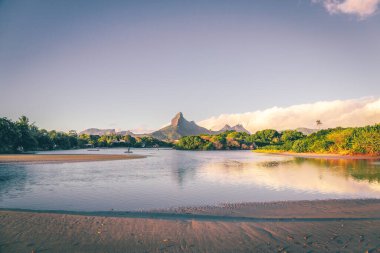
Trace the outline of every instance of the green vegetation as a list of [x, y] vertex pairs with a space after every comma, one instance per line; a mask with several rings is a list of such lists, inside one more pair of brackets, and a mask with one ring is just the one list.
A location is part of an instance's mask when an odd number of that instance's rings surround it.
[[380, 124], [371, 126], [352, 128], [337, 128], [322, 130], [300, 139], [290, 142], [285, 142], [282, 144], [275, 146], [260, 148], [265, 150], [272, 149], [297, 152], [329, 153], [340, 154], [344, 155], [349, 154], [357, 154], [380, 155]]
[[241, 132], [227, 131], [216, 135], [210, 135], [206, 134], [197, 136], [189, 136], [183, 137], [176, 143], [175, 148], [183, 150], [225, 150], [248, 149], [253, 149], [254, 142], [249, 134]]
[[[344, 154], [357, 154], [380, 155], [380, 124], [371, 126], [352, 128], [337, 128], [321, 130], [307, 136], [295, 130], [288, 130], [280, 132], [270, 129], [259, 131], [251, 135], [243, 132], [229, 131], [214, 135], [205, 134], [194, 136], [190, 136], [182, 137], [175, 145], [176, 149], [187, 150], [244, 150], [255, 149], [262, 152], [280, 152], [284, 151], [295, 152], [325, 153]], [[167, 142], [161, 141], [150, 136], [136, 137], [129, 135], [124, 136], [115, 134], [102, 136], [85, 134], [79, 135], [74, 131], [70, 131], [67, 133], [56, 131], [48, 131], [44, 129], [40, 129], [32, 123], [30, 123], [27, 117], [23, 116], [14, 122], [6, 118], [0, 118], [0, 153], [13, 153], [25, 151], [63, 149], [69, 149], [91, 147], [152, 147], [159, 146], [169, 147], [173, 145]]]
[[123, 136], [119, 135], [105, 135], [101, 136], [95, 135], [87, 135], [85, 134], [79, 135], [74, 131], [70, 131], [67, 133], [56, 131], [48, 131], [44, 129], [40, 129], [32, 123], [30, 123], [27, 117], [23, 116], [14, 122], [6, 118], [0, 118], [0, 153], [16, 153], [26, 151], [44, 150], [65, 149], [70, 149], [90, 147], [156, 147], [157, 145], [161, 147], [168, 147], [172, 145], [149, 136], [139, 137], [135, 137], [128, 135]]
[[176, 145], [176, 149], [189, 150], [219, 150], [242, 149], [256, 149], [263, 152], [276, 152], [287, 151], [301, 153], [299, 152], [322, 153], [347, 154], [357, 154], [380, 155], [380, 123], [373, 126], [350, 128], [337, 128], [321, 130], [307, 136], [295, 130], [288, 130], [280, 132], [270, 129], [259, 131], [251, 135], [244, 133], [229, 131], [216, 135], [209, 135], [189, 136], [181, 138]]

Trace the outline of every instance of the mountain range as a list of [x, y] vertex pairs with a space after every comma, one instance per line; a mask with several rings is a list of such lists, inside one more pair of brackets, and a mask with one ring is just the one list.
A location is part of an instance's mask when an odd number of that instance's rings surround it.
[[150, 134], [136, 134], [131, 131], [127, 130], [128, 131], [122, 130], [124, 131], [116, 131], [116, 129], [102, 129], [94, 128], [90, 128], [80, 132], [79, 134], [98, 135], [100, 136], [105, 135], [113, 135], [113, 134], [125, 136], [126, 135], [130, 135], [135, 137], [142, 136], [147, 136]]
[[149, 134], [135, 134], [130, 131], [122, 131], [118, 132], [114, 129], [102, 129], [92, 128], [84, 130], [79, 134], [98, 135], [116, 134], [125, 135], [130, 135], [135, 137], [142, 136], [151, 136], [158, 139], [163, 140], [170, 141], [177, 140], [184, 136], [196, 135], [203, 134], [216, 134], [231, 130], [239, 132], [243, 132], [250, 133], [243, 126], [239, 124], [235, 126], [226, 125], [218, 131], [212, 131], [197, 125], [194, 121], [189, 121], [184, 118], [183, 113], [179, 112], [175, 116], [171, 121], [170, 125], [164, 127], [156, 131]]
[[[184, 118], [183, 113], [179, 112], [175, 116], [171, 121], [170, 125], [164, 127], [158, 130], [148, 134], [136, 134], [130, 131], [117, 131], [114, 129], [106, 129], [90, 128], [80, 132], [80, 134], [97, 135], [101, 136], [102, 135], [118, 134], [119, 135], [130, 135], [134, 137], [151, 136], [157, 139], [167, 141], [174, 141], [179, 139], [184, 136], [198, 135], [203, 134], [218, 134], [227, 131], [231, 131], [244, 132], [249, 134], [251, 133], [240, 124], [233, 126], [226, 124], [224, 127], [217, 131], [213, 131], [205, 128], [198, 125], [193, 121], [189, 121]], [[301, 128], [297, 128], [296, 130], [306, 135], [310, 135], [310, 134], [318, 131], [318, 129]]]
[[218, 131], [215, 132], [217, 133], [221, 133], [227, 131], [246, 132], [244, 133], [251, 134], [251, 133], [240, 124], [238, 124], [234, 126], [231, 127], [230, 125], [226, 124], [223, 128]]
[[104, 135], [110, 135], [115, 134], [117, 133], [115, 129], [102, 129], [94, 128], [90, 128], [85, 130], [81, 132], [80, 133], [80, 134], [97, 135], [101, 136]]

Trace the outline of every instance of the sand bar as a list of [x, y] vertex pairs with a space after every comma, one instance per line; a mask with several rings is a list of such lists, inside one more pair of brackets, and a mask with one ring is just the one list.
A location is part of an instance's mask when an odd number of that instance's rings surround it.
[[0, 163], [52, 163], [83, 162], [98, 161], [121, 160], [144, 158], [146, 156], [131, 154], [119, 154], [121, 155], [115, 154], [13, 154], [11, 155], [0, 155]]
[[[184, 215], [180, 218], [172, 219], [148, 218], [132, 218], [76, 214], [52, 213], [42, 213], [0, 210], [0, 252], [159, 252], [367, 252], [380, 252], [380, 220], [376, 218], [380, 213], [380, 200], [332, 200], [328, 201], [274, 202], [269, 204], [259, 203], [232, 204], [216, 207], [204, 207], [200, 209], [179, 208], [175, 211]], [[316, 219], [307, 221], [272, 221], [252, 222], [228, 221], [224, 219], [231, 216], [248, 217], [287, 217], [296, 216], [293, 218], [312, 217]], [[185, 215], [190, 213], [219, 216], [221, 219], [211, 221], [195, 219]], [[318, 218], [329, 217], [334, 219], [326, 221]], [[345, 217], [358, 219], [339, 219]], [[313, 210], [318, 207], [317, 211]]]

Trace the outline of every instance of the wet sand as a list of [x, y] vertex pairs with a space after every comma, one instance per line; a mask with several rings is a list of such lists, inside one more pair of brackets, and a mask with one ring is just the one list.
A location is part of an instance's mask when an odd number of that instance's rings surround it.
[[145, 156], [140, 155], [128, 154], [124, 155], [106, 154], [13, 154], [11, 155], [0, 155], [0, 163], [56, 163], [79, 162], [101, 161], [118, 160], [124, 160], [131, 159], [144, 158]]
[[92, 213], [43, 213], [0, 210], [0, 252], [165, 252], [368, 252], [380, 252], [380, 200], [330, 200], [328, 201], [313, 201], [231, 204], [214, 207], [182, 208], [167, 210], [158, 210], [147, 213], [133, 213], [134, 219], [124, 212]]

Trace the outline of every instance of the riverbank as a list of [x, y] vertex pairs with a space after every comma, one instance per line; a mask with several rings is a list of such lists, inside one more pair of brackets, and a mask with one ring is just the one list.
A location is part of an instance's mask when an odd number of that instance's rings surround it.
[[276, 155], [288, 156], [306, 158], [312, 158], [333, 159], [343, 159], [364, 160], [376, 160], [380, 159], [380, 156], [364, 155], [347, 155], [335, 154], [305, 153], [300, 153], [284, 151], [270, 150], [253, 150], [253, 152], [258, 153]]
[[128, 217], [130, 213], [120, 212], [67, 214], [63, 213], [43, 213], [0, 210], [0, 252], [7, 252], [196, 252], [354, 252], [380, 252], [380, 200], [329, 200], [327, 201], [308, 201], [286, 202], [230, 204], [215, 207], [181, 208], [149, 212], [149, 219], [146, 213], [134, 213], [134, 218]]
[[0, 155], [0, 163], [56, 163], [79, 162], [103, 161], [118, 160], [126, 160], [131, 159], [146, 158], [142, 155], [128, 154], [123, 155], [107, 154], [13, 154], [11, 155]]

